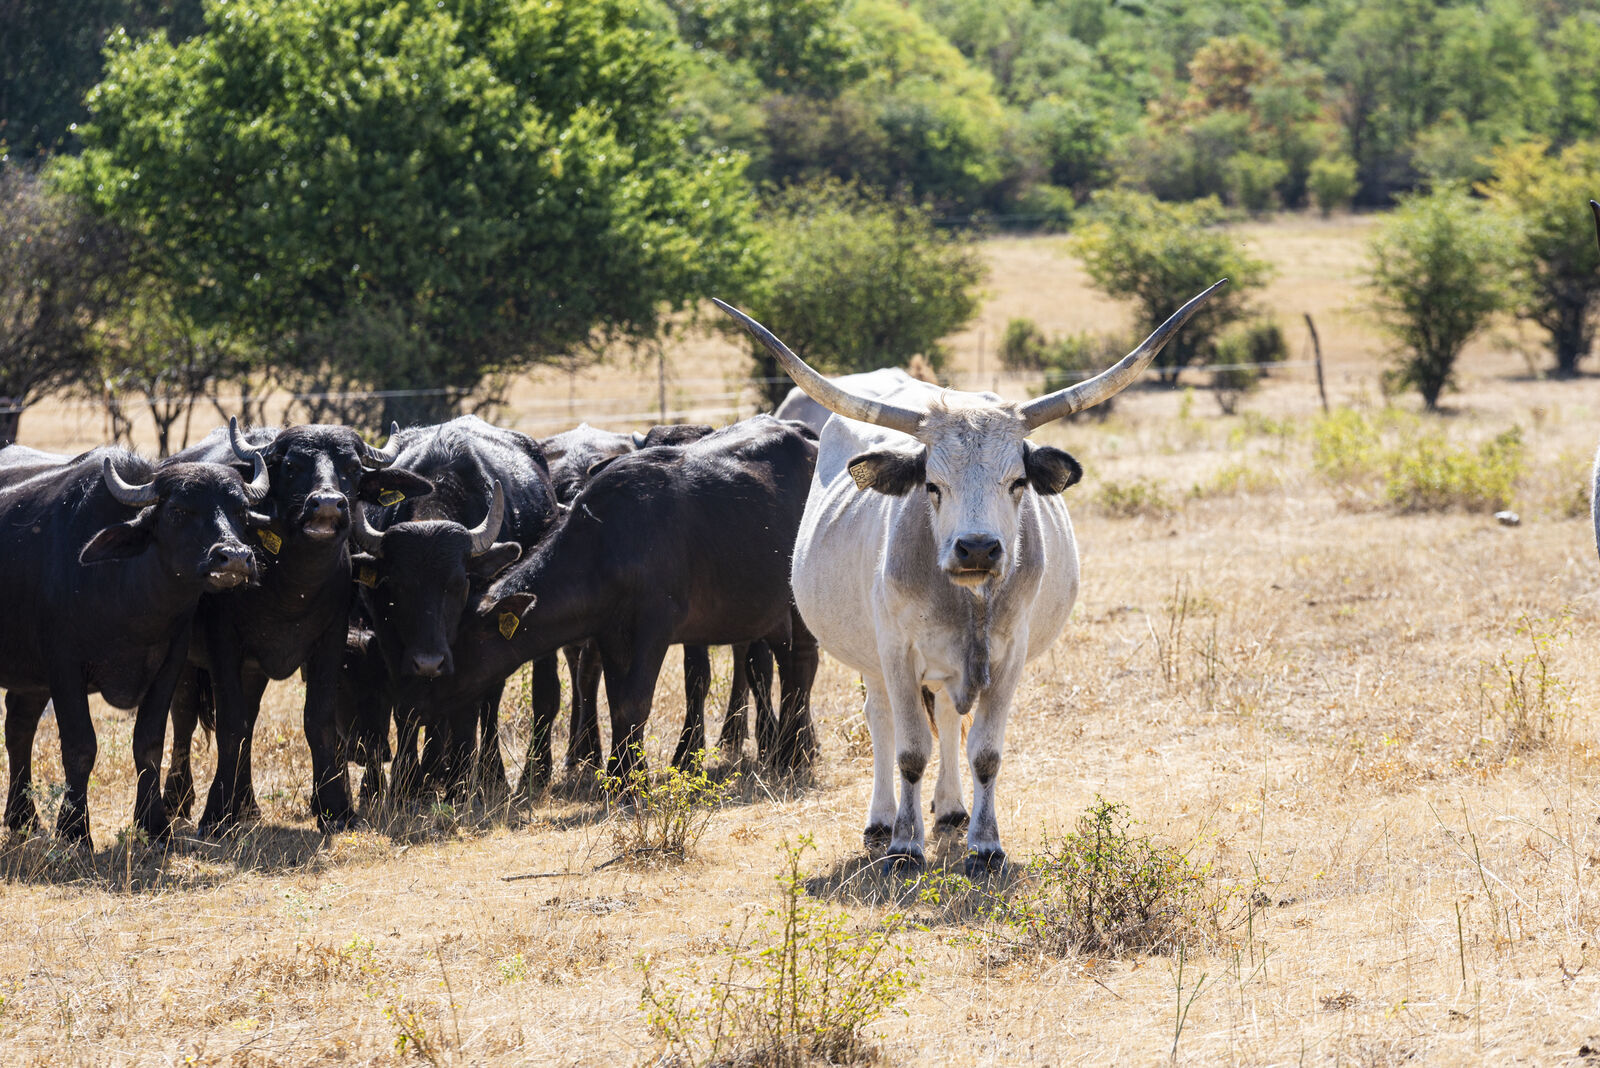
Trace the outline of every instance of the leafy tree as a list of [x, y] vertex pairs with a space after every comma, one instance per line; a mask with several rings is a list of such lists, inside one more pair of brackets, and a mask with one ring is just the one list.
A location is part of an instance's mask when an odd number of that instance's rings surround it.
[[1575, 375], [1580, 361], [1590, 353], [1594, 336], [1594, 310], [1600, 298], [1600, 259], [1586, 202], [1595, 192], [1595, 175], [1600, 172], [1600, 144], [1573, 144], [1558, 154], [1551, 153], [1546, 142], [1538, 141], [1500, 150], [1492, 157], [1493, 177], [1480, 188], [1492, 205], [1504, 213], [1516, 238], [1513, 280], [1517, 314], [1547, 331], [1559, 375]]
[[86, 213], [75, 199], [52, 192], [34, 171], [14, 166], [0, 166], [0, 445], [15, 442], [23, 410], [46, 393], [78, 383], [91, 375], [96, 355], [95, 334], [100, 316], [118, 300], [120, 281], [128, 267], [130, 248], [126, 234]]
[[1211, 359], [1217, 334], [1226, 326], [1247, 316], [1250, 295], [1265, 284], [1270, 266], [1239, 248], [1236, 240], [1219, 227], [1223, 209], [1213, 198], [1186, 204], [1164, 204], [1147, 195], [1125, 190], [1110, 190], [1095, 195], [1089, 222], [1078, 233], [1074, 243], [1095, 286], [1114, 297], [1134, 300], [1139, 333], [1147, 335], [1196, 294], [1225, 276], [1231, 283], [1210, 300], [1165, 347], [1157, 358], [1162, 380], [1171, 386], [1184, 368]]
[[1399, 384], [1416, 387], [1429, 409], [1437, 409], [1440, 394], [1452, 381], [1454, 363], [1462, 348], [1505, 305], [1503, 250], [1508, 241], [1502, 224], [1458, 186], [1447, 186], [1429, 194], [1403, 197], [1394, 213], [1378, 228], [1369, 248], [1369, 281], [1380, 322], [1401, 347], [1395, 375]]
[[669, 115], [675, 67], [668, 36], [650, 29], [627, 0], [503, 5], [467, 0], [396, 6], [382, 0], [250, 0], [206, 7], [208, 33], [180, 44], [115, 35], [108, 49], [106, 78], [91, 94], [83, 157], [62, 165], [63, 180], [108, 217], [143, 232], [158, 252], [160, 269], [199, 325], [229, 324], [249, 333], [306, 383], [319, 381], [325, 353], [301, 343], [340, 324], [395, 326], [407, 346], [363, 377], [391, 391], [382, 416], [410, 421], [450, 414], [453, 400], [492, 371], [600, 340], [654, 336], [670, 313], [711, 292], [739, 292], [759, 267], [749, 249], [751, 210], [739, 157], [689, 157], [682, 148], [689, 132]]
[[[978, 287], [987, 271], [978, 252], [935, 229], [927, 209], [829, 179], [786, 189], [775, 200], [766, 219], [773, 269], [751, 311], [805, 359], [823, 371], [845, 373], [904, 363], [919, 354], [937, 366], [943, 354], [939, 340], [965, 325], [979, 310]], [[757, 376], [768, 380], [768, 397], [775, 403], [788, 391], [788, 378], [764, 350], [753, 349]]]

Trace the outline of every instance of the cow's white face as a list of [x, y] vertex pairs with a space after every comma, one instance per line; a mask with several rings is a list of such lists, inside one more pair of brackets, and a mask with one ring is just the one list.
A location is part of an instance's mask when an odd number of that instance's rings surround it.
[[1021, 506], [1027, 492], [1059, 493], [1082, 477], [1078, 463], [1064, 451], [1026, 442], [1027, 427], [1013, 406], [976, 398], [970, 403], [958, 394], [946, 394], [925, 416], [915, 436], [920, 446], [913, 450], [880, 449], [852, 459], [846, 467], [859, 488], [896, 495], [917, 494], [925, 499], [941, 569], [952, 581], [972, 589], [1006, 577], [1014, 562]]

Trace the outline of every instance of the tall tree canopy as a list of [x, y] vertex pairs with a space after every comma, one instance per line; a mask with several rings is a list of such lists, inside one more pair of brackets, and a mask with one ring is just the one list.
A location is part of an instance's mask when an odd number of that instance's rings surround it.
[[[84, 153], [59, 167], [59, 179], [110, 217], [147, 235], [166, 277], [184, 294], [198, 320], [243, 324], [281, 360], [312, 374], [337, 352], [340, 332], [381, 325], [386, 343], [366, 358], [380, 366], [346, 368], [345, 382], [382, 382], [387, 390], [472, 387], [487, 370], [568, 350], [598, 337], [649, 337], [664, 315], [710, 292], [738, 293], [758, 266], [749, 250], [750, 204], [738, 155], [685, 153], [686, 130], [669, 112], [676, 73], [675, 40], [628, 0], [439, 0], [428, 4], [365, 0], [243, 0], [206, 6], [206, 33], [183, 42], [113, 35], [102, 83], [90, 94]], [[390, 403], [386, 415], [428, 413]]]

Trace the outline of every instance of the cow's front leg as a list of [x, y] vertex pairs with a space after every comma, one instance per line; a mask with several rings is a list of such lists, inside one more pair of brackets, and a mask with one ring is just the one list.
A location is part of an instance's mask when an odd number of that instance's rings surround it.
[[921, 788], [924, 775], [932, 753], [932, 735], [930, 722], [922, 700], [920, 683], [906, 665], [898, 665], [886, 674], [885, 681], [892, 712], [895, 760], [900, 776], [900, 794], [885, 866], [886, 874], [902, 871], [920, 872], [925, 865]]
[[161, 793], [161, 758], [173, 696], [181, 674], [191, 673], [186, 663], [191, 629], [186, 625], [170, 645], [165, 659], [138, 706], [133, 734], [132, 745], [136, 777], [135, 822], [153, 842], [170, 837], [170, 818]]
[[935, 817], [935, 833], [959, 831], [968, 825], [968, 814], [962, 800], [960, 770], [961, 759], [960, 731], [962, 718], [950, 698], [947, 690], [936, 691], [923, 690], [923, 698], [930, 717], [937, 727], [940, 757], [932, 810]]
[[59, 837], [92, 849], [88, 812], [88, 784], [97, 756], [97, 744], [81, 667], [74, 665], [54, 665], [51, 674], [51, 695], [54, 705], [60, 741], [65, 790], [58, 810], [56, 832]]
[[1008, 671], [998, 669], [990, 687], [980, 698], [967, 743], [967, 750], [973, 782], [974, 798], [967, 839], [969, 853], [966, 864], [968, 875], [1003, 870], [1006, 860], [998, 830], [995, 795], [1005, 729], [1020, 665]]
[[319, 830], [326, 834], [344, 830], [355, 824], [356, 816], [351, 802], [346, 755], [338, 732], [337, 693], [346, 633], [345, 615], [341, 614], [318, 639], [301, 671], [306, 690], [303, 718], [303, 728], [312, 758], [312, 808]]
[[863, 834], [863, 846], [870, 851], [882, 849], [888, 845], [892, 837], [896, 806], [895, 779], [895, 731], [892, 713], [882, 678], [868, 676], [864, 678], [866, 697], [864, 713], [872, 745], [873, 786], [867, 824]]
[[14, 832], [28, 833], [38, 828], [38, 817], [32, 794], [32, 751], [37, 729], [45, 706], [49, 699], [47, 694], [7, 691], [5, 698], [5, 742], [9, 763], [9, 782], [5, 824]]

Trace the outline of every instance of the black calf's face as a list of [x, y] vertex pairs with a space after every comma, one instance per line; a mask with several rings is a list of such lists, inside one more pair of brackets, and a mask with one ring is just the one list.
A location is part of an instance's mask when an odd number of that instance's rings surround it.
[[300, 426], [283, 429], [264, 452], [271, 480], [270, 511], [288, 537], [328, 542], [343, 537], [350, 529], [352, 502], [359, 496], [377, 503], [393, 503], [401, 497], [429, 492], [432, 485], [412, 473], [390, 469], [368, 470], [363, 467], [364, 445], [356, 432], [346, 427]]
[[399, 523], [383, 532], [380, 559], [359, 558], [358, 579], [368, 568], [375, 581], [373, 592], [387, 649], [396, 649], [394, 667], [403, 675], [431, 678], [454, 672], [452, 649], [475, 582], [479, 588], [520, 557], [518, 544], [497, 541], [484, 553], [473, 556], [471, 532], [461, 525], [450, 521], [430, 520]]
[[201, 579], [213, 591], [232, 589], [257, 579], [257, 563], [250, 546], [252, 530], [267, 523], [267, 517], [251, 511], [242, 479], [230, 468], [208, 463], [174, 464], [157, 472], [155, 484], [160, 497], [131, 520], [102, 529], [82, 550], [79, 560], [86, 564], [132, 558], [153, 547], [165, 572], [182, 581]]

